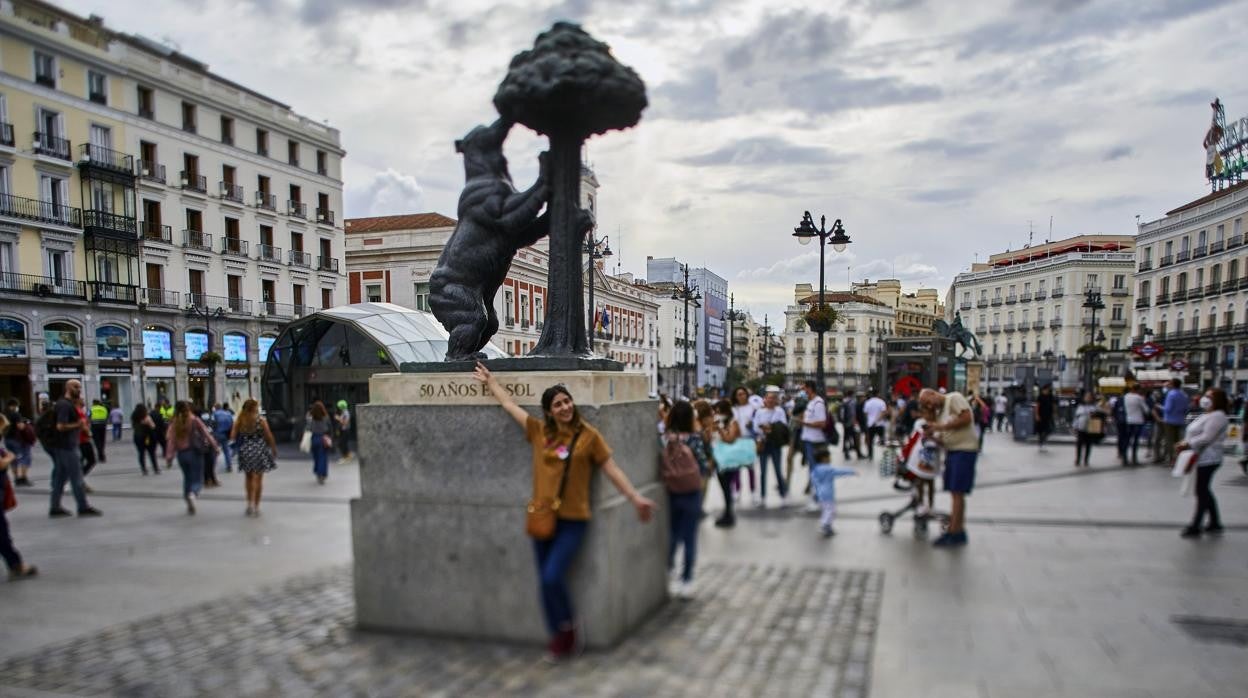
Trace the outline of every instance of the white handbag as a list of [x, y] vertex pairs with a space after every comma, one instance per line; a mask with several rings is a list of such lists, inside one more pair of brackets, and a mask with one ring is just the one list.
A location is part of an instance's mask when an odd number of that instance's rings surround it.
[[305, 429], [302, 435], [299, 445], [299, 450], [303, 453], [310, 453], [311, 449], [311, 443], [312, 435], [311, 431]]

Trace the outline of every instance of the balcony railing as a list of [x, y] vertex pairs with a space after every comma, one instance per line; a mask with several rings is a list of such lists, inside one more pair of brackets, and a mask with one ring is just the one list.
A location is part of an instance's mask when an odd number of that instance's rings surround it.
[[237, 256], [247, 257], [249, 254], [249, 241], [243, 240], [226, 236], [222, 238], [221, 250], [223, 254]]
[[1194, 248], [1192, 252], [1192, 257], [1193, 259], [1207, 256], [1208, 252], [1208, 248], [1204, 245], [1201, 245]]
[[252, 315], [252, 300], [235, 297], [226, 297], [196, 293], [186, 293], [187, 308], [195, 308], [206, 309], [214, 312], [219, 310], [233, 314]]
[[1183, 250], [1178, 253], [1175, 258], [1175, 263], [1183, 263], [1189, 261], [1191, 258], [1191, 250]]
[[35, 82], [42, 86], [56, 89], [56, 76], [43, 73], [36, 73]]
[[334, 224], [335, 220], [334, 212], [332, 210], [317, 208], [316, 211], [316, 219], [318, 223], [324, 224], [332, 226]]
[[156, 288], [145, 288], [140, 291], [143, 300], [149, 307], [180, 308], [179, 301], [179, 292]]
[[1205, 295], [1210, 296], [1219, 294], [1221, 291], [1221, 282], [1213, 282], [1205, 286]]
[[1152, 260], [1147, 260], [1140, 263], [1138, 267], [1138, 272], [1143, 272], [1151, 270], [1153, 267]]
[[134, 157], [130, 155], [102, 146], [88, 143], [80, 145], [80, 164], [94, 166], [114, 172], [134, 176]]
[[157, 163], [144, 160], [138, 160], [138, 174], [141, 179], [162, 184], [166, 184], [166, 170], [165, 166]]
[[1135, 308], [1146, 308], [1150, 306], [1150, 299], [1146, 296], [1141, 296], [1136, 299], [1135, 304]]
[[1216, 241], [1211, 243], [1209, 247], [1209, 254], [1216, 254], [1222, 252], [1225, 248], [1225, 241]]
[[1185, 288], [1181, 290], [1177, 290], [1173, 292], [1172, 297], [1172, 302], [1182, 302], [1186, 300], [1188, 296], [1188, 292]]
[[1228, 250], [1234, 248], [1241, 246], [1244, 242], [1244, 238], [1242, 234], [1237, 235], [1233, 235], [1227, 239], [1226, 247]]
[[337, 273], [339, 269], [339, 261], [337, 258], [321, 256], [317, 260], [317, 267], [318, 271], [328, 271]]
[[307, 204], [298, 201], [288, 200], [287, 203], [287, 214], [293, 216], [306, 219], [307, 215]]
[[272, 211], [276, 211], [276, 199], [275, 195], [268, 194], [262, 191], [257, 191], [256, 196], [256, 207]]
[[328, 168], [324, 165], [318, 165], [317, 170], [317, 175], [328, 176]]
[[15, 147], [15, 140], [13, 126], [12, 124], [5, 122], [0, 122], [0, 145], [11, 147]]
[[1015, 294], [1008, 294], [1005, 298], [1005, 304], [1014, 304], [1018, 302], [1018, 296]]
[[1201, 328], [1200, 327], [1199, 334], [1202, 337], [1210, 337], [1214, 336], [1217, 332], [1216, 326], [1209, 326]]
[[1003, 327], [1003, 328], [1006, 333], [1013, 333], [1016, 329], [1016, 324], [1013, 322], [1006, 322]]
[[1113, 287], [1110, 291], [1110, 295], [1114, 297], [1118, 297], [1125, 296], [1129, 294], [1129, 289], [1125, 287]]
[[1032, 329], [1038, 331], [1044, 329], [1045, 325], [1045, 321], [1041, 320], [1037, 320], [1032, 323]]
[[35, 154], [47, 156], [67, 161], [71, 161], [71, 141], [43, 132], [33, 132], [33, 150]]
[[970, 310], [972, 307], [972, 303], [969, 301], [963, 301], [959, 306], [961, 310]]
[[991, 306], [999, 306], [1003, 304], [1003, 298], [999, 296], [991, 298]]
[[999, 333], [1001, 330], [1001, 326], [998, 324], [993, 324], [989, 326], [989, 333]]
[[980, 325], [975, 327], [975, 332], [978, 334], [986, 334], [988, 330], [987, 325]]
[[102, 302], [117, 303], [133, 305], [138, 303], [140, 290], [138, 286], [95, 281], [87, 283], [92, 293], [92, 300], [97, 303]]
[[139, 106], [138, 111], [138, 115], [142, 118], [154, 120], [154, 111], [152, 107], [148, 106]]
[[290, 304], [267, 301], [261, 301], [259, 305], [261, 312], [271, 317], [282, 318], [297, 318], [309, 313], [312, 309], [308, 306], [300, 304]]
[[220, 198], [241, 204], [243, 201], [244, 191], [243, 186], [223, 181], [219, 182]]
[[50, 277], [21, 274], [9, 272], [0, 272], [0, 292], [26, 294], [42, 298], [60, 298], [80, 300], [87, 300], [85, 282], [64, 279], [58, 280]]
[[1043, 289], [1040, 289], [1035, 292], [1034, 299], [1038, 301], [1043, 300], [1047, 298], [1047, 291]]
[[110, 212], [91, 210], [84, 210], [82, 214], [83, 225], [85, 233], [132, 239], [137, 238], [138, 228], [138, 222], [134, 217], [121, 216]]
[[1049, 327], [1054, 329], [1063, 327], [1063, 321], [1061, 317], [1056, 317], [1049, 320]]
[[1239, 283], [1238, 286], [1240, 290], [1248, 289], [1248, 275], [1247, 275], [1239, 279]]
[[988, 307], [989, 303], [987, 297], [978, 299], [976, 304], [977, 308], [983, 308]]
[[207, 194], [207, 183], [206, 176], [193, 173], [184, 170], [180, 172], [181, 189]]
[[81, 209], [7, 194], [0, 194], [0, 216], [5, 216], [78, 228], [82, 226]]
[[183, 229], [183, 247], [191, 249], [197, 249], [207, 251], [212, 251], [212, 235], [200, 231], [188, 229]]
[[308, 252], [293, 250], [288, 251], [288, 260], [290, 264], [310, 268], [312, 265], [312, 255]]
[[281, 248], [265, 244], [259, 244], [257, 248], [259, 260], [269, 262], [278, 263], [282, 263], [282, 252]]
[[171, 227], [168, 225], [163, 225], [155, 221], [143, 221], [141, 224], [141, 232], [144, 240], [168, 244], [172, 244], [171, 233]]
[[1030, 292], [1024, 292], [1020, 294], [1019, 299], [1020, 302], [1030, 302], [1034, 295]]
[[1112, 328], [1122, 329], [1127, 327], [1127, 320], [1124, 318], [1111, 318], [1109, 321], [1109, 326]]
[[1168, 254], [1161, 257], [1159, 261], [1159, 266], [1162, 267], [1170, 266], [1174, 263], [1174, 259], [1173, 255]]
[[1155, 305], [1160, 306], [1167, 305], [1171, 302], [1170, 295], [1168, 292], [1162, 292], [1157, 295], [1155, 301]]
[[1224, 293], [1231, 292], [1237, 289], [1238, 285], [1238, 279], [1229, 279], [1222, 282], [1222, 292]]
[[1060, 287], [1052, 289], [1052, 298], [1056, 299], [1057, 298], [1064, 296], [1064, 289]]

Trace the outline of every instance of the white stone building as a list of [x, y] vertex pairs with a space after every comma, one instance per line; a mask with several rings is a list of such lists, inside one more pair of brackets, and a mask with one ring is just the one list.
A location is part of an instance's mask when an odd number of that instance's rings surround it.
[[1239, 395], [1248, 390], [1248, 248], [1245, 244], [1245, 228], [1248, 223], [1248, 182], [1200, 198], [1168, 212], [1163, 218], [1139, 224], [1135, 253], [1136, 266], [1133, 341], [1137, 343], [1150, 339], [1164, 348], [1163, 364], [1180, 358], [1188, 364], [1188, 382], [1197, 385], [1215, 385]]
[[[842, 392], [864, 390], [878, 383], [881, 357], [880, 345], [881, 337], [894, 334], [896, 318], [895, 310], [884, 303], [868, 296], [840, 291], [824, 291], [824, 304], [840, 312], [840, 321], [824, 335], [824, 357], [825, 385], [829, 392]], [[806, 312], [817, 306], [819, 297], [812, 284], [803, 283], [795, 285], [794, 304], [786, 308], [782, 340], [784, 351], [784, 368], [790, 387], [796, 387], [804, 380], [817, 378], [818, 335], [809, 329], [804, 318]]]
[[[1018, 369], [1053, 372], [1058, 388], [1076, 392], [1083, 383], [1080, 348], [1093, 342], [1099, 331], [1105, 334], [1103, 345], [1110, 351], [1100, 356], [1099, 373], [1120, 376], [1127, 364], [1126, 352], [1130, 347], [1131, 277], [1134, 271], [1134, 236], [1114, 235], [1082, 235], [989, 257], [988, 262], [973, 265], [972, 270], [955, 277], [945, 304], [948, 321], [960, 314], [962, 323], [976, 335], [983, 349], [987, 376], [980, 381], [985, 391], [997, 392], [1017, 383]], [[1095, 332], [1090, 311], [1084, 309], [1085, 293], [1090, 289], [1100, 294], [1105, 309], [1097, 311]]]
[[[113, 31], [98, 17], [82, 18], [40, 1], [0, 1], [0, 182], [0, 398], [14, 396], [28, 408], [37, 393], [58, 394], [66, 379], [82, 378], [88, 398], [102, 397], [128, 410], [138, 401], [188, 398], [203, 405], [212, 393], [238, 406], [247, 396], [259, 397], [259, 378], [269, 344], [289, 318], [345, 301], [340, 261], [343, 250], [340, 133], [292, 111], [290, 107], [211, 72], [204, 63], [140, 37]], [[209, 346], [224, 362], [210, 366], [198, 360]]]

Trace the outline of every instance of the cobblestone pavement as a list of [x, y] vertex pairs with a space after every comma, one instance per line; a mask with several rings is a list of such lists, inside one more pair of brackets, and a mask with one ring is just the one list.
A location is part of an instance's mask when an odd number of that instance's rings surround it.
[[553, 668], [542, 663], [535, 647], [364, 633], [355, 630], [350, 570], [337, 566], [252, 593], [214, 601], [114, 627], [0, 663], [0, 686], [65, 695], [105, 695], [171, 698], [182, 696], [495, 696], [499, 695], [652, 696], [700, 695], [729, 696], [812, 695], [857, 698], [867, 695], [884, 576], [882, 572], [710, 562], [699, 569], [699, 594], [691, 601], [671, 601], [621, 646]]

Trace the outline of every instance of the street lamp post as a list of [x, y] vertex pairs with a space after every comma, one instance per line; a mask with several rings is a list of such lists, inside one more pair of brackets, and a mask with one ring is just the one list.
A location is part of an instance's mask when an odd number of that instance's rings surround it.
[[[799, 244], [809, 244], [813, 238], [818, 237], [820, 246], [818, 309], [821, 313], [824, 309], [825, 246], [830, 238], [834, 251], [842, 252], [851, 241], [844, 228], [840, 219], [836, 219], [830, 228], [826, 228], [826, 217], [821, 215], [819, 228], [815, 227], [811, 213], [806, 210], [799, 226], [794, 229], [793, 236], [798, 238]], [[824, 347], [824, 333], [829, 329], [821, 323], [816, 329], [817, 344], [816, 380], [820, 395], [825, 394]]]
[[692, 398], [693, 394], [689, 376], [689, 307], [692, 302], [694, 308], [700, 307], [701, 294], [695, 286], [690, 288], [688, 264], [682, 265], [683, 283], [674, 290], [671, 299], [683, 301], [684, 331], [684, 340], [682, 371], [682, 378], [685, 388], [685, 396]]
[[763, 356], [761, 357], [763, 364], [763, 375], [766, 376], [770, 375], [771, 355], [771, 328], [769, 324], [768, 316], [765, 313], [764, 320], [764, 324], [762, 328], [763, 350]]
[[1100, 290], [1095, 287], [1089, 286], [1085, 292], [1082, 307], [1091, 310], [1091, 322], [1088, 347], [1084, 357], [1085, 363], [1085, 392], [1093, 392], [1093, 362], [1096, 352], [1096, 343], [1105, 339], [1103, 332], [1098, 335], [1097, 330], [1097, 312], [1105, 307]]
[[[224, 307], [219, 306], [212, 308], [206, 305], [201, 306], [195, 302], [195, 294], [191, 294], [191, 301], [185, 310], [187, 317], [202, 318], [205, 324], [206, 342], [206, 353], [213, 352], [213, 336], [211, 330], [211, 322], [213, 318], [222, 319], [226, 314]], [[204, 407], [210, 410], [215, 402], [215, 361], [209, 361], [208, 366], [208, 378], [209, 382], [207, 403]], [[206, 302], [206, 297], [200, 296], [203, 302]]]
[[594, 302], [594, 293], [595, 283], [594, 274], [595, 260], [609, 257], [613, 254], [608, 244], [609, 236], [597, 240], [591, 231], [586, 237], [583, 253], [589, 256], [588, 267], [588, 305], [589, 321], [587, 325], [588, 345], [592, 355], [595, 344], [595, 330], [597, 314]]
[[887, 383], [887, 334], [883, 328], [880, 328], [877, 333], [877, 351], [879, 362], [879, 385], [876, 393], [882, 397], [886, 397], [888, 392]]

